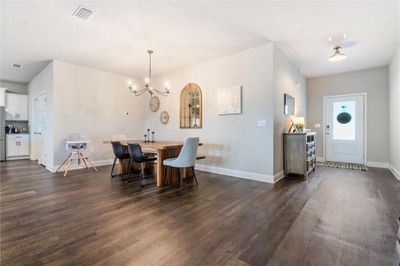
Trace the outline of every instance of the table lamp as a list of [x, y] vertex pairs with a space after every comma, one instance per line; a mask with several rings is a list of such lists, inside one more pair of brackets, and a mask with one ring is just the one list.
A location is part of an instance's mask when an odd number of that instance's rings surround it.
[[294, 121], [295, 127], [296, 128], [298, 132], [302, 132], [304, 131], [305, 123], [305, 118], [303, 117], [295, 117]]

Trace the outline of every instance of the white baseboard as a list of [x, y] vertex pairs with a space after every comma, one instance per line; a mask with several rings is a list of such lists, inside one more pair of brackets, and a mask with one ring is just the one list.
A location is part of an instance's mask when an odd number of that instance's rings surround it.
[[399, 180], [400, 180], [400, 170], [395, 168], [395, 166], [394, 168], [392, 164], [391, 166], [390, 164], [389, 169], [395, 177]]
[[369, 167], [385, 168], [388, 169], [389, 167], [389, 163], [387, 162], [379, 162], [367, 161], [367, 164], [365, 164]]
[[20, 157], [6, 157], [6, 161], [18, 160], [29, 159], [31, 158], [28, 156], [22, 156]]
[[[92, 164], [95, 166], [99, 166], [110, 165], [112, 164], [114, 159], [108, 159], [104, 160], [92, 161]], [[85, 168], [85, 164], [82, 162], [81, 161], [81, 165], [78, 165], [77, 161], [75, 160], [71, 163], [70, 170], [83, 169]], [[58, 165], [46, 165], [46, 169], [54, 173], [57, 169], [60, 166]], [[65, 164], [60, 170], [60, 171], [64, 171], [66, 166]]]
[[[281, 180], [284, 176], [283, 170], [274, 175], [268, 175], [237, 170], [201, 164], [196, 164], [196, 170], [199, 170], [219, 174], [232, 176], [240, 178], [253, 180], [270, 183], [276, 183]], [[109, 159], [107, 160], [101, 160], [92, 162], [94, 166], [109, 165], [113, 163], [113, 159]], [[85, 168], [84, 164], [78, 165], [75, 160], [70, 166], [70, 170], [83, 169]], [[49, 171], [54, 173], [60, 165], [47, 165], [46, 167]], [[60, 171], [62, 171], [66, 168], [63, 167]]]
[[285, 177], [284, 172], [283, 170], [279, 172], [275, 174], [274, 175], [274, 183], [277, 183], [278, 182]]
[[316, 157], [316, 160], [321, 162], [325, 162], [325, 158], [323, 157]]
[[244, 171], [225, 168], [218, 167], [209, 165], [200, 164], [196, 164], [196, 169], [199, 170], [218, 174], [231, 176], [246, 179], [254, 180], [269, 183], [275, 183], [282, 179], [283, 175], [283, 171], [276, 174], [274, 176], [270, 175], [256, 173]]

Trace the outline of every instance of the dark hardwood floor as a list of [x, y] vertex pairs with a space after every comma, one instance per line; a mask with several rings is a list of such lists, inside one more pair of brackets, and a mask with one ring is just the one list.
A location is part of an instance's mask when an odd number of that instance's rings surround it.
[[111, 180], [109, 176], [110, 166], [99, 167], [99, 173], [88, 170], [73, 171], [70, 176], [56, 175], [29, 161], [14, 161], [0, 164], [1, 184], [1, 265], [39, 265], [43, 264], [98, 265], [277, 265], [399, 265], [400, 257], [396, 250], [397, 218], [400, 214], [400, 183], [387, 170], [371, 168], [368, 172], [319, 167], [308, 180], [293, 177], [283, 180], [275, 185], [202, 172], [198, 172], [199, 188], [187, 185], [185, 194], [180, 194], [174, 189], [158, 189], [152, 184], [138, 192], [137, 182], [123, 182], [117, 177]]

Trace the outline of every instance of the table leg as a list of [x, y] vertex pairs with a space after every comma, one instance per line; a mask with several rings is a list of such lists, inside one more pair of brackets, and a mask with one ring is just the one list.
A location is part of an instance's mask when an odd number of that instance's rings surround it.
[[157, 152], [157, 186], [159, 187], [163, 185], [163, 176], [164, 178], [163, 170], [164, 172], [163, 165], [163, 160], [166, 159], [165, 156], [166, 152], [165, 151], [167, 150], [162, 149], [158, 149]]

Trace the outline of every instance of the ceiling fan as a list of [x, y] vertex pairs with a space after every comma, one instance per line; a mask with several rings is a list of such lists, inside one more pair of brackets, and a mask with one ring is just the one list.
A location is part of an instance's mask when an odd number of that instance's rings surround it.
[[345, 42], [346, 37], [347, 39], [347, 34], [343, 33], [345, 34], [335, 35], [328, 38], [328, 41], [331, 46], [333, 46], [334, 54], [328, 57], [328, 61], [333, 62], [337, 62], [343, 60], [347, 58], [346, 54], [341, 51], [344, 49], [346, 49], [356, 45], [358, 43], [355, 41], [349, 41]]

